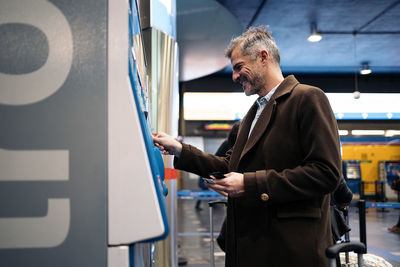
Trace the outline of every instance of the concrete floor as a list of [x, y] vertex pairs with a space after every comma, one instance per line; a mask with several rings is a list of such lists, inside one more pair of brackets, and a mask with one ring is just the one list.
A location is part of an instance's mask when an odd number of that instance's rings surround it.
[[[203, 267], [210, 266], [210, 246], [209, 223], [209, 210], [207, 201], [202, 201], [201, 206], [202, 210], [196, 210], [195, 207], [196, 200], [178, 199], [178, 227], [179, 257], [185, 258], [188, 263], [184, 266], [193, 267]], [[381, 209], [368, 208], [366, 216], [367, 238], [368, 253], [372, 253], [382, 257], [395, 267], [400, 267], [400, 234], [395, 234], [388, 231], [387, 228], [395, 224], [400, 216], [400, 209], [386, 209], [382, 212]], [[358, 209], [355, 207], [351, 207], [349, 213], [350, 227], [352, 228], [350, 238], [353, 241], [359, 241], [359, 230]], [[214, 209], [214, 231], [218, 235], [225, 213], [225, 207], [220, 206]], [[215, 242], [215, 266], [220, 267], [224, 266], [224, 254]]]

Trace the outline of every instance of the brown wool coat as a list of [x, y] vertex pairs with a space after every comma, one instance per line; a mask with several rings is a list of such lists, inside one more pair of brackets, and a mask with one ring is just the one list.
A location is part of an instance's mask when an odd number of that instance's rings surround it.
[[235, 145], [225, 158], [206, 154], [189, 145], [184, 144], [180, 157], [175, 159], [175, 167], [204, 176], [214, 171], [235, 172], [244, 173], [245, 193], [242, 197], [228, 199], [227, 221], [226, 266], [231, 267], [320, 267], [329, 265], [325, 256], [325, 250], [332, 242], [329, 208], [329, 194], [338, 186], [341, 170], [341, 163], [338, 130], [335, 118], [325, 94], [319, 89], [311, 86], [300, 84], [293, 76], [289, 76], [281, 83], [261, 114], [248, 140], [247, 139], [251, 123], [256, 113], [257, 105], [251, 107], [241, 124]]

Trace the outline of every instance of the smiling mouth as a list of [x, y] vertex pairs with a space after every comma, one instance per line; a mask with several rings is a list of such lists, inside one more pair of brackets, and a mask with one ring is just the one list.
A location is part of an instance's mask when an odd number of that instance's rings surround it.
[[240, 85], [241, 83], [242, 87], [244, 87], [244, 84], [249, 81], [248, 80], [246, 77], [244, 77], [240, 80]]

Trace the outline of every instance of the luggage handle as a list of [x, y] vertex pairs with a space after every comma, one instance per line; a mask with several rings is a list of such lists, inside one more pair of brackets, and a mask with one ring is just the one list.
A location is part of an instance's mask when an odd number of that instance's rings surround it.
[[327, 248], [325, 252], [327, 257], [330, 259], [330, 266], [336, 266], [336, 256], [341, 252], [348, 252], [353, 251], [357, 253], [358, 259], [358, 266], [363, 266], [363, 259], [362, 254], [364, 254], [367, 252], [365, 244], [361, 242], [353, 241], [348, 242], [335, 244]]

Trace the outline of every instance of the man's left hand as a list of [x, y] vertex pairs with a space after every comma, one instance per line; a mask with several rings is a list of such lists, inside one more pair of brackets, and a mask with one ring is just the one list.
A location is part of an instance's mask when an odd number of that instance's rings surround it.
[[207, 186], [214, 190], [218, 192], [226, 192], [229, 196], [230, 197], [238, 197], [244, 194], [244, 175], [240, 173], [232, 172], [225, 174], [226, 178], [220, 179], [214, 179], [215, 183], [216, 184], [207, 184]]

